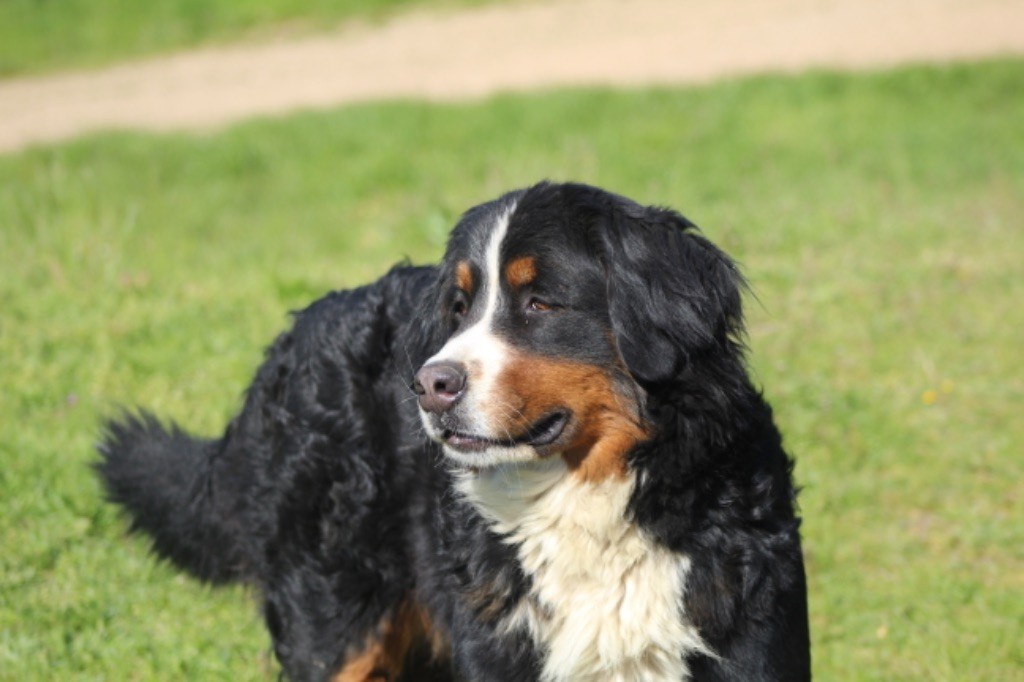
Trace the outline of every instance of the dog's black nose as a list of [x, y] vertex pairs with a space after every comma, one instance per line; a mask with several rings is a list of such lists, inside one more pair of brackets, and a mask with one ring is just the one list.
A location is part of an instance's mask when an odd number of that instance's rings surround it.
[[422, 367], [417, 374], [413, 385], [413, 389], [419, 397], [419, 404], [423, 410], [436, 414], [440, 414], [450, 408], [463, 393], [466, 383], [466, 375], [464, 367], [460, 363], [448, 362], [439, 362]]

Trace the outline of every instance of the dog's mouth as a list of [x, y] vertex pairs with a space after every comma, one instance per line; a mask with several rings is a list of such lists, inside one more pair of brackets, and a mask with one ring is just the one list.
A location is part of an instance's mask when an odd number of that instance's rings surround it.
[[444, 445], [454, 450], [466, 453], [483, 451], [492, 448], [512, 448], [523, 445], [539, 449], [555, 443], [563, 433], [570, 420], [570, 412], [563, 410], [557, 410], [539, 419], [519, 436], [502, 439], [475, 435], [456, 430], [446, 429], [441, 432], [440, 438]]

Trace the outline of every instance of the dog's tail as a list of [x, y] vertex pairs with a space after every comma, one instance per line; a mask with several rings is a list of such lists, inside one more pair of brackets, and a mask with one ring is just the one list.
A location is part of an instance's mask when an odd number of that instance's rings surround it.
[[109, 421], [99, 449], [102, 458], [95, 465], [110, 500], [122, 506], [130, 515], [132, 531], [142, 531], [150, 536], [156, 553], [197, 577], [214, 584], [244, 578], [247, 563], [241, 541], [244, 522], [241, 506], [247, 478], [244, 471], [233, 471], [226, 452], [229, 436], [216, 440], [196, 439], [174, 426], [166, 428], [153, 416], [145, 412]]

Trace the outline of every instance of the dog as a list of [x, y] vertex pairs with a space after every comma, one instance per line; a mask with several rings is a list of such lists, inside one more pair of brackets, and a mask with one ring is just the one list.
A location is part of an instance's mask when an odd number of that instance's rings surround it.
[[372, 285], [329, 294], [295, 315], [293, 327], [272, 343], [238, 414], [220, 438], [198, 439], [139, 410], [108, 421], [96, 467], [110, 499], [128, 511], [132, 529], [150, 535], [156, 554], [211, 584], [242, 580], [255, 585], [283, 674], [294, 680], [425, 680], [520, 681], [803, 680], [811, 678], [806, 589], [792, 469], [768, 404], [746, 370], [741, 297], [746, 287], [737, 266], [678, 212], [640, 204], [592, 186], [544, 182], [472, 208], [456, 223], [439, 267], [397, 266]]

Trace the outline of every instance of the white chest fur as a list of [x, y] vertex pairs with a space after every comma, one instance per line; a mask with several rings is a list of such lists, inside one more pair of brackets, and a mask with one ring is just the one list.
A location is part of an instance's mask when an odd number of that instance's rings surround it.
[[637, 682], [687, 679], [686, 653], [708, 652], [695, 627], [686, 618], [682, 599], [690, 560], [656, 545], [624, 517], [634, 482], [632, 478], [584, 484], [569, 475], [560, 457], [540, 462], [497, 467], [459, 476], [458, 488], [492, 524], [492, 528], [517, 546], [519, 560], [533, 581], [532, 594], [503, 625], [510, 629], [526, 628], [545, 653], [542, 679], [546, 682], [607, 681]]

